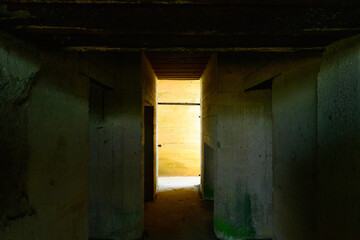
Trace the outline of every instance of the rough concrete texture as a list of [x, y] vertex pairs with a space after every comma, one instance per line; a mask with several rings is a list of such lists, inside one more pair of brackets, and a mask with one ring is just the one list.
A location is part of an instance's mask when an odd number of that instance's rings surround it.
[[353, 38], [341, 41], [329, 46], [326, 50], [324, 54], [318, 79], [318, 136], [319, 158], [319, 175], [318, 204], [319, 208], [317, 239], [342, 239], [346, 240], [355, 239], [360, 239], [360, 223], [359, 218], [360, 206], [359, 202], [360, 196], [360, 176], [359, 172], [360, 168], [360, 87], [360, 37], [358, 36]]
[[[142, 80], [148, 78], [142, 75], [142, 53], [115, 54], [107, 53], [81, 54], [58, 52], [37, 52], [34, 48], [26, 46], [7, 36], [1, 35], [0, 46], [1, 126], [1, 154], [5, 160], [1, 161], [1, 166], [4, 171], [1, 175], [1, 200], [0, 238], [8, 240], [17, 239], [87, 239], [89, 230], [88, 211], [90, 211], [90, 238], [135, 239], [141, 237], [143, 230], [143, 182], [142, 109], [147, 97], [143, 98]], [[90, 107], [91, 123], [89, 128], [89, 78], [97, 87], [91, 87]], [[91, 147], [90, 174], [88, 179], [89, 145], [89, 129], [91, 134], [90, 143]], [[155, 102], [155, 82], [149, 91], [153, 97], [152, 102]], [[90, 198], [90, 208], [88, 208], [88, 198]]]
[[[16, 40], [11, 43], [3, 43], [4, 38], [2, 36], [2, 58], [3, 56], [1, 79], [6, 81], [1, 90], [2, 94], [1, 109], [1, 116], [8, 116], [4, 120], [14, 119], [13, 123], [5, 122], [0, 125], [15, 130], [10, 135], [3, 130], [1, 136], [7, 136], [5, 144], [1, 144], [1, 156], [7, 156], [5, 162], [13, 162], [8, 166], [2, 166], [3, 171], [2, 175], [10, 174], [9, 181], [5, 181], [7, 193], [2, 192], [2, 198], [10, 202], [1, 202], [1, 209], [7, 209], [3, 216], [0, 234], [0, 239], [84, 239], [88, 238], [87, 213], [87, 194], [88, 138], [88, 80], [78, 74], [79, 60], [77, 54], [51, 53], [40, 53], [40, 56], [28, 57], [31, 50], [18, 45]], [[8, 114], [10, 109], [14, 115]], [[3, 148], [10, 145], [12, 148]]]
[[210, 59], [202, 75], [200, 80], [201, 84], [201, 190], [203, 198], [208, 199], [214, 199], [214, 178], [215, 160], [217, 145], [216, 139], [217, 125], [217, 114], [216, 110], [217, 102], [217, 55], [213, 54]]
[[[102, 93], [92, 95], [98, 98], [90, 102], [102, 102], [103, 109], [97, 111], [102, 114], [100, 123], [95, 121], [90, 124], [92, 130], [90, 135], [92, 156], [90, 164], [89, 191], [90, 211], [89, 215], [90, 229], [90, 238], [107, 239], [136, 239], [142, 235], [143, 227], [143, 199], [144, 193], [143, 186], [142, 131], [142, 74], [141, 53], [105, 53], [101, 54], [93, 54], [86, 56], [92, 61], [115, 78], [115, 89], [103, 89]], [[96, 145], [97, 147], [97, 157], [94, 156]], [[97, 114], [90, 109], [90, 113]], [[90, 120], [96, 120], [95, 116]]]
[[273, 174], [274, 204], [274, 239], [281, 240], [293, 240], [314, 239], [316, 232], [316, 201], [317, 179], [317, 150], [316, 146], [317, 132], [317, 76], [320, 66], [321, 56], [308, 56], [306, 61], [301, 65], [293, 66], [292, 68], [284, 69], [280, 76], [274, 79], [272, 87], [273, 139]]
[[263, 238], [272, 236], [272, 139], [271, 116], [271, 90], [265, 89], [244, 92], [244, 77], [259, 68], [262, 60], [255, 55], [218, 53], [217, 60], [218, 65], [217, 74], [218, 81], [217, 106], [217, 114], [218, 124], [217, 128], [215, 188], [214, 201], [215, 199], [214, 220], [215, 232], [219, 238], [225, 239]]
[[1, 158], [0, 165], [1, 172], [0, 177], [0, 238], [4, 238], [3, 232], [5, 228], [9, 229], [14, 221], [20, 220], [29, 216], [35, 216], [35, 211], [29, 201], [29, 193], [27, 185], [27, 178], [30, 147], [29, 144], [29, 100], [29, 95], [40, 67], [40, 62], [38, 58], [37, 53], [31, 46], [27, 46], [6, 35], [0, 34], [0, 132], [0, 154]]
[[76, 54], [52, 53], [41, 53], [42, 66], [38, 79], [32, 90], [30, 98], [30, 117], [29, 121], [30, 131], [30, 154], [28, 182], [28, 187], [34, 191], [28, 196], [36, 211], [36, 215], [39, 221], [34, 227], [38, 239], [82, 239], [88, 236], [87, 216], [88, 212], [88, 183], [87, 179], [88, 173], [89, 145], [88, 88], [88, 79], [78, 75], [78, 64], [79, 60]]
[[[150, 196], [145, 196], [146, 199], [152, 199], [156, 196], [157, 176], [157, 134], [156, 136], [157, 127], [157, 78], [148, 59], [143, 52], [141, 61], [142, 67], [141, 71], [142, 75], [142, 129], [142, 148], [143, 154], [142, 158], [144, 171], [143, 175], [151, 179], [144, 179], [144, 188], [152, 188], [150, 189], [145, 189], [145, 192]], [[153, 118], [150, 124], [153, 126], [146, 126], [150, 123], [145, 123], [145, 107], [149, 107], [150, 105], [151, 107]], [[145, 127], [150, 129], [152, 131], [151, 136], [152, 139], [148, 139], [146, 144], [150, 144], [153, 146], [145, 146], [145, 140], [146, 136], [145, 131]], [[145, 156], [149, 154], [153, 156]], [[151, 159], [151, 162], [147, 161]]]

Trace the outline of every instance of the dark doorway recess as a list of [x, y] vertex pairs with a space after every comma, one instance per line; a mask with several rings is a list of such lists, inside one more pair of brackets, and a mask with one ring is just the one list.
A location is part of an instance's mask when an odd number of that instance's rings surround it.
[[145, 130], [144, 137], [144, 176], [144, 201], [150, 201], [154, 199], [155, 191], [154, 181], [155, 175], [155, 170], [154, 147], [154, 106], [145, 106], [144, 109], [144, 132]]

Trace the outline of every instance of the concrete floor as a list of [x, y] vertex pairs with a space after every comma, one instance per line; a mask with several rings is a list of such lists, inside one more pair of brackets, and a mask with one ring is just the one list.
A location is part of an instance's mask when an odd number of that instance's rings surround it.
[[159, 183], [156, 201], [145, 203], [145, 226], [144, 239], [149, 240], [189, 240], [193, 239], [200, 240], [210, 240], [217, 239], [213, 231], [213, 201], [202, 200], [199, 190], [200, 177], [159, 177], [158, 181]]

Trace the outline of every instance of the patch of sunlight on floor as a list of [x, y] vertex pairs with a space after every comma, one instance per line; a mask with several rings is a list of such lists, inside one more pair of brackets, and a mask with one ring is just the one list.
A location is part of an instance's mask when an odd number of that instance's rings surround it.
[[158, 177], [158, 186], [157, 191], [159, 192], [173, 190], [173, 189], [194, 188], [194, 190], [197, 190], [199, 185], [200, 185], [200, 177], [198, 176], [181, 176], [177, 177]]

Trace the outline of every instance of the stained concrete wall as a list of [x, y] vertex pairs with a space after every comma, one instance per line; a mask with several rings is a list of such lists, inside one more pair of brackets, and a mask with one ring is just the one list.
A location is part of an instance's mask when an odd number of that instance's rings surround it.
[[359, 156], [359, 66], [360, 43], [359, 37], [355, 37], [335, 43], [327, 47], [323, 56], [314, 56], [282, 73], [273, 83], [273, 110], [274, 174], [274, 239], [356, 239], [360, 236], [358, 220], [359, 177], [357, 173]]
[[[1, 213], [0, 238], [8, 240], [19, 239], [89, 239], [89, 218], [90, 220], [90, 238], [110, 239], [136, 239], [141, 237], [143, 229], [143, 167], [142, 124], [143, 92], [142, 57], [141, 53], [116, 54], [106, 53], [83, 54], [60, 52], [41, 52], [6, 35], [1, 35], [0, 42], [1, 87], [0, 96], [1, 125], [0, 146], [2, 172], [0, 209]], [[89, 79], [92, 83], [89, 110]], [[89, 150], [91, 155], [89, 165]]]
[[201, 190], [203, 198], [208, 199], [214, 199], [215, 159], [217, 147], [217, 89], [218, 85], [217, 78], [217, 55], [213, 53], [200, 79], [201, 85]]
[[29, 191], [27, 185], [27, 176], [29, 165], [29, 154], [30, 150], [29, 141], [29, 128], [28, 124], [29, 118], [29, 95], [40, 67], [40, 61], [36, 49], [30, 46], [27, 46], [11, 37], [1, 33], [0, 38], [0, 117], [0, 154], [1, 158], [0, 165], [1, 172], [0, 177], [0, 238], [5, 239], [12, 239], [9, 232], [13, 229], [17, 230], [20, 228], [12, 226], [13, 224], [28, 218], [30, 219], [35, 218], [35, 210], [29, 201]]
[[217, 59], [218, 67], [217, 72], [218, 82], [217, 105], [217, 116], [218, 124], [217, 129], [215, 182], [214, 197], [215, 202], [214, 217], [215, 232], [220, 239], [235, 239], [271, 237], [272, 233], [272, 141], [271, 114], [271, 90], [265, 89], [244, 92], [244, 78], [251, 73], [256, 71], [262, 63], [260, 56], [256, 55], [218, 53]]
[[[91, 120], [90, 128], [91, 151], [89, 179], [89, 199], [90, 203], [89, 216], [90, 238], [99, 239], [135, 239], [141, 237], [143, 229], [143, 201], [144, 195], [142, 129], [142, 108], [143, 104], [142, 93], [142, 58], [141, 53], [95, 53], [84, 56], [101, 69], [100, 74], [93, 74], [89, 76], [97, 82], [98, 90], [93, 91], [90, 101], [93, 105], [90, 110]], [[108, 77], [106, 82], [101, 78], [107, 73]]]
[[[316, 232], [316, 214], [317, 208], [316, 203], [317, 181], [317, 148], [316, 144], [317, 138], [317, 75], [320, 67], [321, 55], [294, 56], [293, 61], [296, 63], [291, 68], [281, 69], [281, 75], [273, 80], [272, 90], [273, 128], [273, 178], [274, 200], [274, 239], [281, 240], [293, 240], [314, 239]], [[280, 60], [280, 63], [285, 64], [285, 60]]]
[[360, 196], [360, 176], [359, 172], [360, 166], [360, 82], [360, 37], [358, 36], [353, 38], [334, 43], [327, 48], [324, 54], [318, 79], [318, 119], [317, 123], [318, 127], [319, 166], [318, 211], [319, 214], [317, 224], [318, 226], [316, 239], [342, 239], [346, 240], [355, 239], [360, 239], [360, 223], [359, 218], [360, 206], [359, 202]]
[[2, 178], [0, 211], [2, 216], [0, 231], [0, 239], [87, 239], [88, 235], [87, 218], [87, 196], [88, 136], [88, 80], [78, 74], [79, 60], [77, 54], [51, 53], [37, 52], [35, 48], [25, 46], [9, 36], [1, 35], [1, 54], [1, 125], [1, 174]]
[[[152, 125], [153, 129], [152, 136], [152, 142], [149, 138], [149, 141], [152, 146], [145, 146], [145, 127], [151, 127], [146, 125], [143, 121], [142, 126], [143, 131], [142, 134], [142, 142], [143, 154], [152, 154], [152, 160], [150, 155], [146, 157], [152, 161], [151, 163], [146, 161], [145, 160], [145, 155], [143, 157], [144, 165], [144, 175], [150, 179], [144, 179], [144, 187], [152, 189], [145, 189], [147, 196], [144, 197], [148, 200], [153, 200], [156, 194], [157, 182], [157, 145], [156, 143], [157, 139], [156, 135], [157, 123], [157, 105], [156, 107], [157, 99], [157, 78], [148, 59], [144, 53], [142, 53], [142, 67], [141, 71], [142, 75], [142, 120], [144, 121], [145, 117], [144, 108], [146, 106], [153, 106], [153, 121]], [[151, 148], [152, 152], [144, 148]], [[145, 171], [148, 171], [147, 174]]]
[[[41, 220], [36, 227], [39, 239], [82, 239], [87, 237], [88, 233], [87, 223], [88, 209], [88, 201], [87, 197], [88, 185], [87, 179], [88, 173], [89, 143], [88, 131], [89, 127], [88, 106], [88, 79], [78, 74], [78, 64], [79, 60], [77, 54], [51, 53], [41, 53], [42, 66], [39, 76], [31, 92], [30, 99], [30, 114], [29, 118], [30, 134], [30, 155], [29, 164], [28, 187], [33, 190], [29, 198], [36, 211], [36, 216]], [[57, 67], [61, 61], [61, 67]]]
[[[159, 176], [198, 176], [200, 172], [200, 106], [196, 105], [166, 105], [158, 104], [158, 143], [162, 146], [158, 148], [159, 154]], [[198, 104], [200, 101], [200, 81], [196, 80], [192, 81], [176, 80], [158, 80], [158, 103], [193, 103]]]

